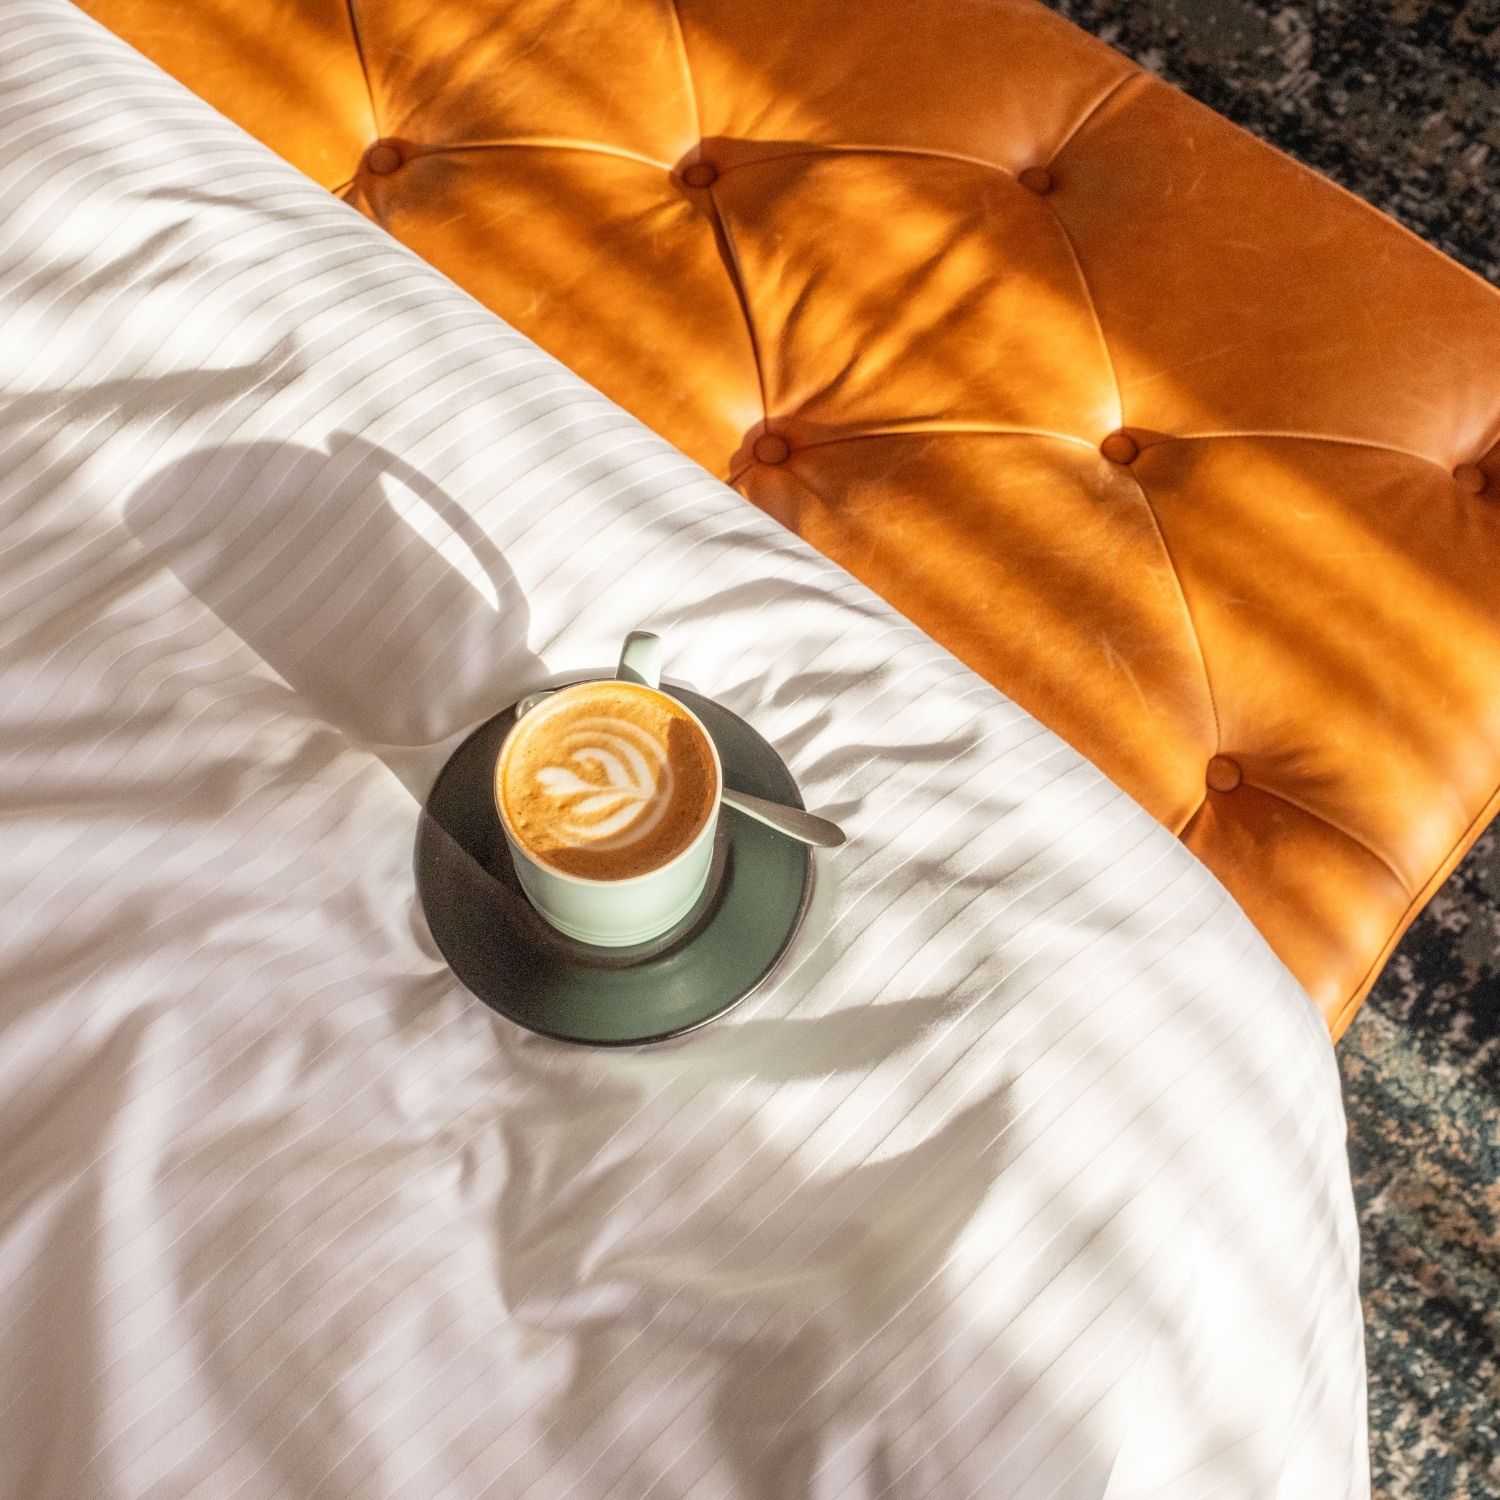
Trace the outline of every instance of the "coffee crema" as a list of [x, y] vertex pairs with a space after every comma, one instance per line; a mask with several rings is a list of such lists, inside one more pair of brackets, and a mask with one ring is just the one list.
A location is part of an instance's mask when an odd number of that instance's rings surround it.
[[662, 866], [689, 847], [713, 812], [717, 791], [713, 753], [700, 726], [673, 700], [649, 688], [611, 679], [568, 687], [529, 712], [511, 733], [496, 769], [498, 800], [511, 831], [532, 857], [570, 875], [612, 881], [640, 875]]

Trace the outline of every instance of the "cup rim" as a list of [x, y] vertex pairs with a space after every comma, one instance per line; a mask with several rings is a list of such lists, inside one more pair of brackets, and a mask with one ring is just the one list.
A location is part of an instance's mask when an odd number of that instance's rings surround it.
[[492, 798], [500, 824], [513, 850], [550, 877], [579, 886], [606, 888], [619, 888], [669, 870], [692, 855], [714, 822], [722, 802], [723, 772], [720, 755], [712, 736], [696, 713], [683, 702], [657, 687], [627, 679], [605, 676], [565, 684], [553, 691], [546, 704], [539, 704], [526, 717], [545, 710], [555, 699], [575, 690], [610, 684], [618, 684], [663, 698], [691, 721], [709, 747], [714, 771], [713, 795], [702, 822], [686, 845], [669, 860], [633, 875], [610, 878], [582, 876], [561, 869], [539, 858], [529, 850], [507, 817], [501, 792], [502, 770], [508, 750], [522, 721], [518, 718], [506, 733], [496, 757], [492, 778]]

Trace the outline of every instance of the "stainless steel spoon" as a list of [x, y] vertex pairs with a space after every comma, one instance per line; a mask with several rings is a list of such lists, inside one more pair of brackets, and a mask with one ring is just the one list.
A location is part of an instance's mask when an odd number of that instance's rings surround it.
[[[834, 822], [804, 810], [758, 797], [724, 786], [720, 795], [723, 803], [793, 839], [817, 847], [837, 847], [846, 843], [846, 835]], [[540, 690], [523, 696], [515, 706], [516, 717], [520, 718], [547, 698], [553, 690]]]
[[764, 799], [724, 786], [721, 791], [721, 802], [791, 838], [813, 846], [831, 848], [843, 845], [847, 837], [841, 828], [830, 820], [802, 809]]

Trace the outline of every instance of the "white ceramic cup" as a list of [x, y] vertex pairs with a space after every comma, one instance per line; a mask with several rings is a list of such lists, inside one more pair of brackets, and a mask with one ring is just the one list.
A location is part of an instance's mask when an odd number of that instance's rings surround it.
[[[501, 792], [501, 775], [517, 725], [508, 733], [497, 758], [494, 779], [495, 804], [519, 882], [532, 905], [547, 922], [570, 938], [602, 947], [619, 947], [647, 942], [669, 930], [686, 916], [700, 898], [710, 873], [723, 781], [717, 747], [699, 719], [676, 699], [669, 699], [673, 709], [696, 725], [710, 749], [714, 774], [712, 806], [705, 824], [688, 847], [663, 864], [636, 875], [613, 879], [584, 878], [546, 865], [529, 853], [508, 821]], [[659, 693], [661, 658], [661, 638], [645, 632], [632, 632], [624, 644], [616, 676]], [[590, 688], [590, 682], [559, 689], [554, 698]]]

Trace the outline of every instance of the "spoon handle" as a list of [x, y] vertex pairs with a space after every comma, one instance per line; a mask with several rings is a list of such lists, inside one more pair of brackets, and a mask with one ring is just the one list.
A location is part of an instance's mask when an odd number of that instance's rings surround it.
[[786, 835], [805, 843], [820, 847], [839, 847], [847, 841], [844, 832], [833, 822], [802, 809], [756, 797], [725, 786], [721, 794], [723, 803], [736, 809]]

